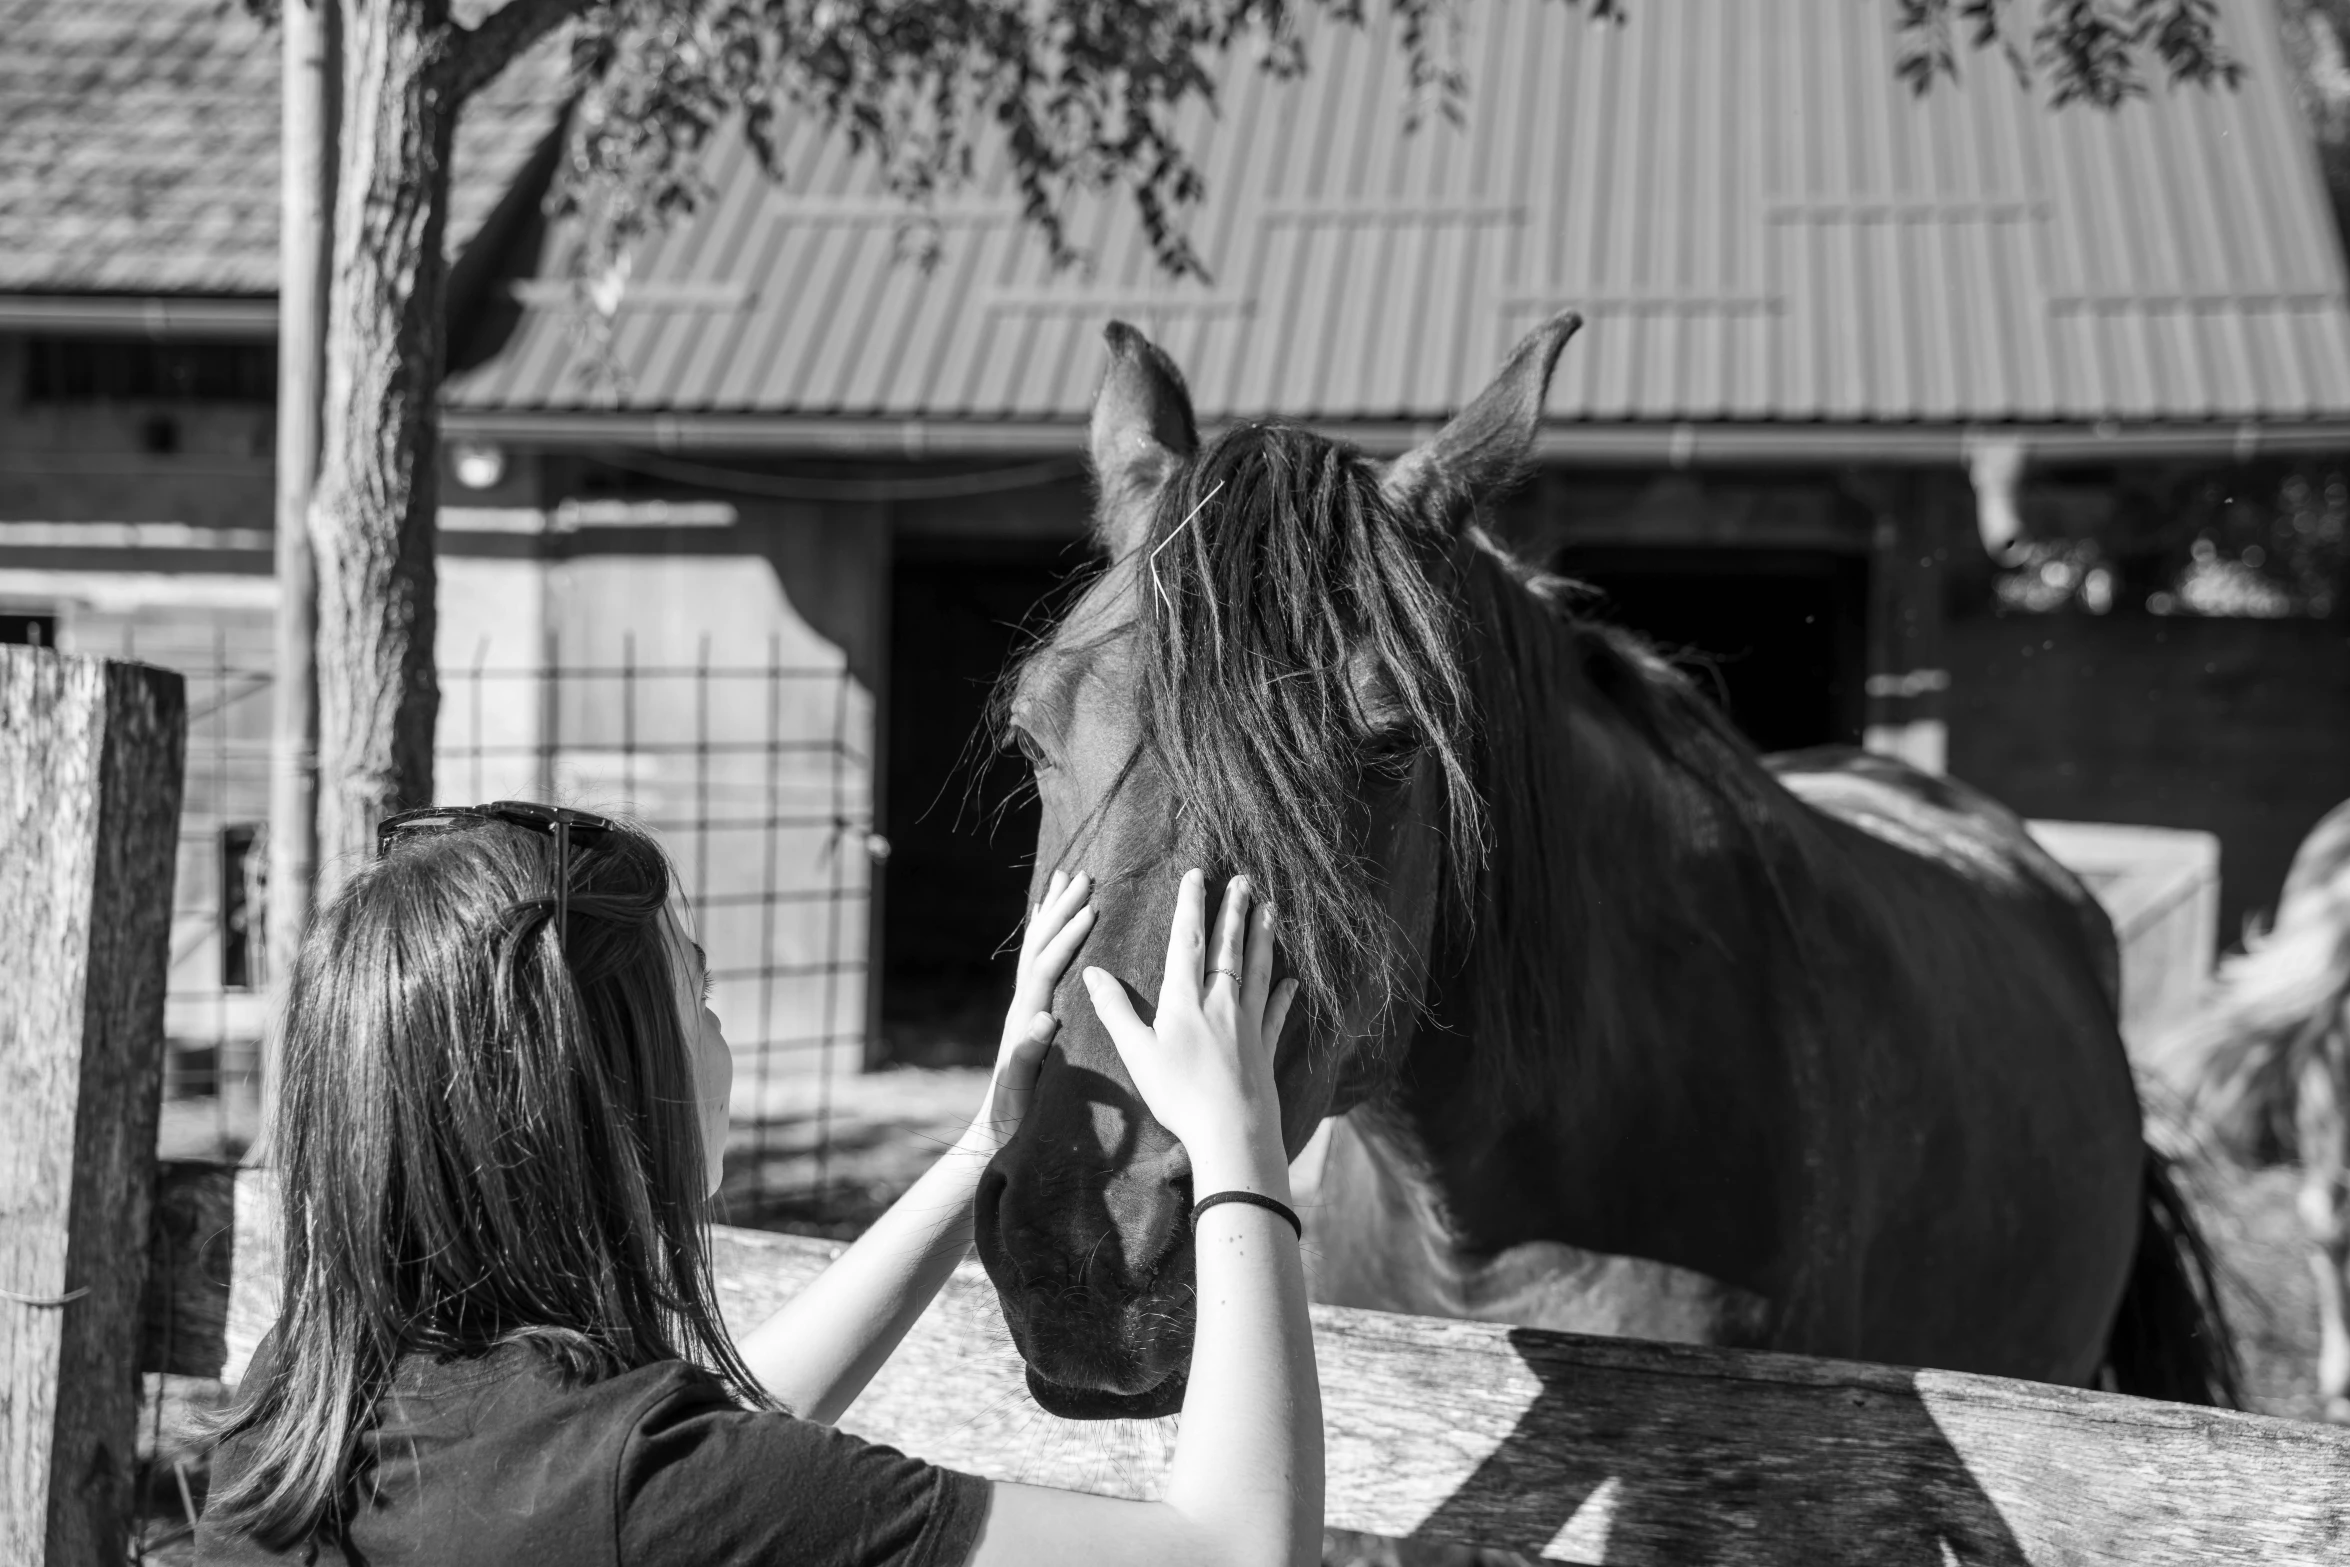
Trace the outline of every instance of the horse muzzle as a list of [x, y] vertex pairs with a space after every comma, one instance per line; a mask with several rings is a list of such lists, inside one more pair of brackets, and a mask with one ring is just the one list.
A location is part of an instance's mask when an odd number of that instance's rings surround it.
[[1016, 1158], [1017, 1138], [983, 1177], [975, 1201], [975, 1237], [980, 1259], [996, 1287], [1008, 1329], [1027, 1366], [1030, 1391], [1040, 1406], [1058, 1417], [1075, 1419], [1152, 1418], [1180, 1410], [1187, 1380], [1193, 1334], [1194, 1269], [1188, 1216], [1189, 1166], [1178, 1150], [1131, 1164], [1107, 1182], [1052, 1178], [1031, 1159]]

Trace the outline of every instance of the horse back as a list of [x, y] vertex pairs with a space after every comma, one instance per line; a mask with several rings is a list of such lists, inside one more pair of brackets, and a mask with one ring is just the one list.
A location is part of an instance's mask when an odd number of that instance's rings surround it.
[[1944, 869], [1964, 883], [1998, 896], [2043, 899], [2066, 910], [2081, 942], [2081, 954], [2117, 1017], [2120, 998], [2119, 946], [2109, 917], [2081, 880], [2044, 850], [2013, 811], [1959, 781], [1923, 772], [1894, 758], [1840, 746], [1781, 753], [1764, 758], [1765, 765], [1797, 799], [1832, 821], [1860, 831]]
[[[2138, 1099], [2118, 1030], [2118, 947], [2110, 922], [2083, 885], [2037, 845], [2017, 815], [1965, 786], [1882, 757], [1839, 748], [1765, 759], [1791, 797], [1806, 870], [1792, 896], [1831, 1035], [1842, 1035], [1848, 1102], [1859, 1107], [1845, 1215], [1856, 1244], [1862, 1318], [1873, 1325], [1866, 1358], [1987, 1369], [2076, 1384], [2091, 1376], [2129, 1267], [2143, 1160]], [[2019, 1266], [1995, 1288], [1932, 1279], [1946, 1256], [2005, 1257]], [[1982, 1335], [1975, 1357], [1953, 1352], [1972, 1332]]]

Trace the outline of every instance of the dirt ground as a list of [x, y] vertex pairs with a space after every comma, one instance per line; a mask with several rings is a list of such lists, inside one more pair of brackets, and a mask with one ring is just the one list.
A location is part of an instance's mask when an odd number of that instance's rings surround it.
[[[826, 1140], [813, 1113], [735, 1134], [722, 1195], [728, 1222], [843, 1238], [859, 1232], [951, 1142], [979, 1102], [985, 1074], [969, 1069], [900, 1069], [850, 1080], [832, 1099]], [[2320, 1408], [2312, 1382], [2317, 1340], [2314, 1296], [2293, 1208], [2294, 1172], [2283, 1168], [2252, 1173], [2200, 1168], [2185, 1172], [2185, 1185], [2220, 1261], [2231, 1328], [2246, 1366], [2250, 1404], [2262, 1412], [2287, 1418], [2316, 1419]], [[147, 1561], [163, 1565], [193, 1561], [188, 1541], [190, 1508], [201, 1505], [205, 1475], [192, 1417], [219, 1404], [218, 1385], [190, 1380], [152, 1378], [140, 1434]], [[198, 1152], [207, 1117], [192, 1109], [184, 1114], [182, 1157]]]

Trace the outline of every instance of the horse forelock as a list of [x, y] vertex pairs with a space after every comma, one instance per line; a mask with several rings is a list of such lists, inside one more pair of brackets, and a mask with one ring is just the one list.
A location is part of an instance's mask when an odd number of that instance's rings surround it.
[[1252, 424], [1224, 433], [1171, 477], [1131, 558], [1140, 732], [1179, 806], [1180, 836], [1216, 867], [1249, 874], [1278, 909], [1286, 954], [1319, 1012], [1383, 1015], [1400, 996], [1393, 927], [1382, 912], [1378, 870], [1362, 850], [1366, 793], [1388, 762], [1414, 756], [1437, 773], [1449, 856], [1474, 863], [1485, 854], [1485, 814], [1469, 770], [1473, 719], [1460, 618], [1445, 580], [1453, 540], [1442, 518], [1396, 509], [1382, 492], [1376, 471], [1356, 450], [1298, 428]]

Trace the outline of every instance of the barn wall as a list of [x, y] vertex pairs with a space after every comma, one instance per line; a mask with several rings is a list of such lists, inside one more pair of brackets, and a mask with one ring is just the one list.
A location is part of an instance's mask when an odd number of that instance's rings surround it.
[[442, 514], [440, 793], [449, 798], [524, 796], [633, 815], [653, 826], [679, 866], [713, 973], [713, 1002], [736, 1047], [738, 1115], [789, 1114], [825, 1078], [863, 1065], [869, 948], [867, 835], [876, 801], [881, 609], [887, 583], [887, 515], [869, 503], [785, 501], [671, 485], [583, 486], [556, 464], [541, 485], [478, 494]]
[[1951, 772], [2029, 816], [2206, 830], [2221, 838], [2221, 940], [2232, 943], [2248, 913], [2272, 907], [2294, 848], [2320, 815], [2350, 794], [2350, 635], [2340, 623], [2137, 617], [1979, 615], [1954, 619], [1945, 630], [1950, 668]]
[[0, 335], [0, 521], [180, 523], [195, 528], [268, 528], [273, 508], [274, 411], [267, 403], [171, 400], [34, 402], [27, 398], [26, 344], [15, 335]]

